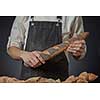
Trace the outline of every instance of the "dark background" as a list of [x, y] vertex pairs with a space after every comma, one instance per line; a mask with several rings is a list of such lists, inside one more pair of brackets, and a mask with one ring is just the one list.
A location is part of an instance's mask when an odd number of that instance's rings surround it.
[[[90, 34], [87, 40], [86, 39], [87, 45], [87, 53], [84, 59], [83, 59], [79, 61], [77, 61], [71, 57], [70, 58], [69, 74], [72, 75], [70, 74], [78, 75], [80, 72], [85, 71], [92, 72], [98, 75], [100, 75], [100, 60], [99, 62], [100, 56], [100, 43], [99, 45], [100, 41], [100, 17], [84, 16], [83, 18], [85, 32], [86, 31], [90, 32]], [[6, 52], [6, 46], [12, 25], [13, 22], [15, 18], [14, 16], [4, 17], [6, 16], [1, 16], [0, 19], [0, 75], [3, 75], [14, 76], [18, 78], [19, 78], [20, 73], [21, 69], [21, 62], [15, 61], [8, 56]]]

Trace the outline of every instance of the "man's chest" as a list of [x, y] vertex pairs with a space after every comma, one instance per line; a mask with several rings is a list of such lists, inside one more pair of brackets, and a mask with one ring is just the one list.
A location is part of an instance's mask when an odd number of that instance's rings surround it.
[[58, 18], [63, 19], [61, 17], [57, 16], [35, 16], [31, 18], [35, 21], [52, 21], [56, 22], [60, 19]]

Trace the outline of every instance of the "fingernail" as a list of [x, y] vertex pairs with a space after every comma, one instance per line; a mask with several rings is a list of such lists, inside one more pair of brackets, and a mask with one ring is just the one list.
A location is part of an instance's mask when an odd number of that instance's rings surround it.
[[45, 62], [42, 63], [45, 64]]

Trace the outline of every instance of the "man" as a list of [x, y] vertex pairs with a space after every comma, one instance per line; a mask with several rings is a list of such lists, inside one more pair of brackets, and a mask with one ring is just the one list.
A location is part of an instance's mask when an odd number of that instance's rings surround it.
[[[80, 33], [83, 32], [83, 25], [82, 18], [77, 16], [78, 17], [70, 16], [29, 16], [31, 17], [25, 16], [18, 16], [20, 17], [16, 17], [15, 21], [14, 21], [7, 47], [8, 54], [14, 59], [18, 60], [22, 60], [23, 62], [22, 64], [21, 79], [26, 79], [33, 76], [39, 76], [43, 77], [56, 79], [60, 78], [62, 81], [66, 79], [68, 76], [68, 62], [64, 52], [57, 56], [51, 60], [47, 62], [46, 63], [42, 57], [41, 57], [39, 53], [43, 50], [44, 50], [54, 45], [61, 43], [65, 38], [69, 38], [70, 37], [75, 36]], [[71, 44], [67, 50], [70, 53], [76, 58], [78, 59], [82, 58], [85, 54], [85, 40], [79, 41], [80, 40], [76, 41], [72, 44]], [[63, 33], [66, 33], [64, 32], [69, 32], [72, 34], [64, 34], [63, 39], [62, 37]], [[38, 65], [42, 65], [38, 67], [37, 67]]]

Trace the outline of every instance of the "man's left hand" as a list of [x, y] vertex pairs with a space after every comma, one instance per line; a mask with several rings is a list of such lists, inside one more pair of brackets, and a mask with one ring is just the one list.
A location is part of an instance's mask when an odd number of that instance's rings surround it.
[[72, 55], [76, 57], [80, 57], [85, 50], [85, 40], [77, 40], [75, 41], [69, 45], [69, 47], [67, 49], [68, 52], [72, 54]]

